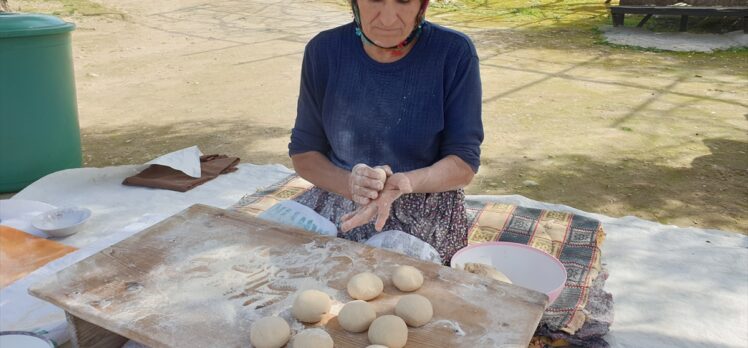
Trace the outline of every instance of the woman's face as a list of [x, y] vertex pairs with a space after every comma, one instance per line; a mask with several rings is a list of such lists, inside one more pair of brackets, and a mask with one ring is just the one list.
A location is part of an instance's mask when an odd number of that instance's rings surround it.
[[361, 26], [364, 33], [368, 38], [378, 45], [384, 47], [389, 47], [396, 46], [407, 38], [416, 25], [416, 17], [420, 9], [420, 1], [416, 0], [358, 0], [358, 4], [360, 15]]

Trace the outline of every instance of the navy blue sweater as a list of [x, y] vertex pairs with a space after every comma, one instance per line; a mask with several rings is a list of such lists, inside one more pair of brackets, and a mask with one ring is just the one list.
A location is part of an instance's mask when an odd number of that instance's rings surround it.
[[296, 120], [289, 146], [289, 155], [317, 151], [325, 155], [337, 166], [349, 170], [360, 162], [371, 166], [389, 164], [395, 173], [427, 167], [448, 155], [456, 155], [477, 171], [480, 163], [480, 145], [483, 139], [481, 112], [481, 86], [477, 53], [471, 41], [466, 35], [425, 21], [421, 35], [410, 52], [400, 60], [390, 63], [378, 63], [367, 55], [352, 23], [320, 33], [307, 44], [304, 54]]

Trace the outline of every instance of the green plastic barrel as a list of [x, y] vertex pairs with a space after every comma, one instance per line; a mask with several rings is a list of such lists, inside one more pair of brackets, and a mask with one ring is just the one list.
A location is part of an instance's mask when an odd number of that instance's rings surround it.
[[47, 174], [64, 169], [80, 167], [82, 159], [71, 46], [71, 32], [76, 26], [56, 17], [34, 14], [0, 13], [0, 192], [15, 192]]

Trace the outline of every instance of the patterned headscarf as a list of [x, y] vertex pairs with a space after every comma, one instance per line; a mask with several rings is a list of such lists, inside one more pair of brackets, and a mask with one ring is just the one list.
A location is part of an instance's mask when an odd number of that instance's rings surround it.
[[408, 37], [397, 45], [390, 47], [383, 47], [378, 45], [368, 38], [363, 32], [361, 23], [359, 7], [358, 8], [357, 0], [351, 0], [352, 9], [356, 28], [356, 35], [360, 37], [365, 43], [373, 45], [380, 48], [398, 50], [406, 46], [414, 40], [420, 35], [423, 23], [425, 19], [425, 12], [429, 4], [429, 0], [422, 0], [421, 6], [416, 18], [416, 27], [411, 32]]

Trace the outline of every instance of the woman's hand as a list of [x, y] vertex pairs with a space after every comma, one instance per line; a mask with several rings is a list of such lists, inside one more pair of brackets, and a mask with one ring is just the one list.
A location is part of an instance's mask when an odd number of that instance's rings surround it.
[[372, 168], [364, 164], [358, 164], [352, 168], [348, 180], [348, 184], [352, 200], [359, 205], [363, 206], [368, 204], [373, 200], [378, 198], [380, 193], [384, 189], [387, 177], [391, 176], [392, 172], [389, 166], [385, 165]]
[[376, 216], [375, 228], [378, 232], [382, 230], [390, 214], [392, 203], [402, 195], [413, 191], [410, 180], [404, 173], [396, 173], [387, 178], [383, 189], [377, 198], [373, 199], [367, 204], [353, 212], [345, 215], [341, 219], [341, 231], [345, 233], [355, 228], [370, 222]]

